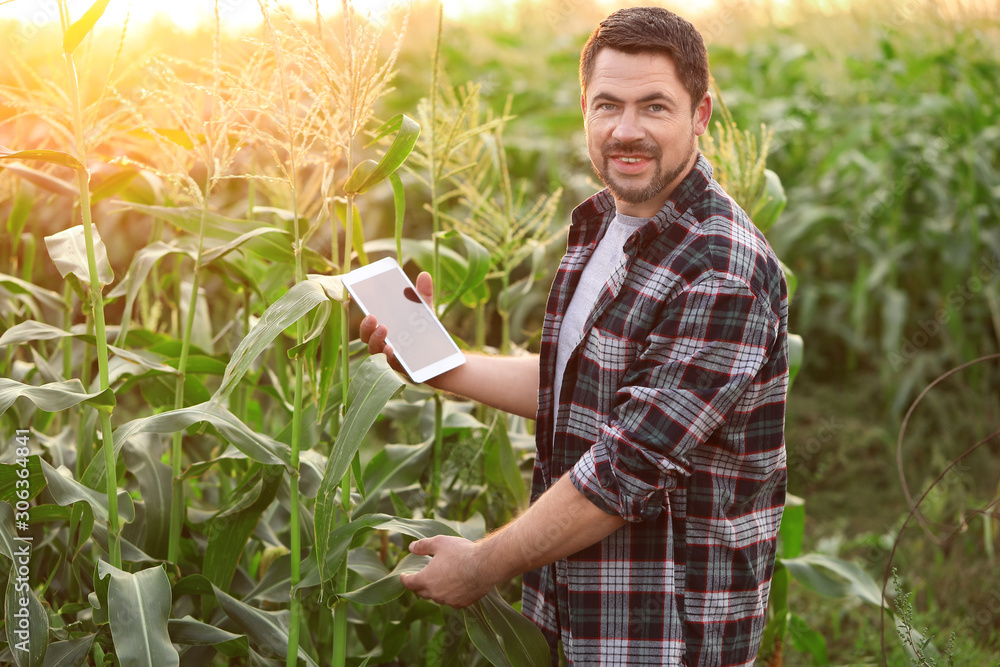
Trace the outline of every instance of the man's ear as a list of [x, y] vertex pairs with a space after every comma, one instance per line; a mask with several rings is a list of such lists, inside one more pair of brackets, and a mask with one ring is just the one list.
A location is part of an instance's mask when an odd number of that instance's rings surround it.
[[704, 134], [708, 127], [711, 118], [713, 106], [711, 94], [707, 91], [694, 111], [693, 118], [695, 135], [697, 136]]
[[583, 113], [584, 117], [586, 117], [587, 110], [586, 105], [586, 100], [585, 93], [581, 93], [580, 99], [581, 109]]

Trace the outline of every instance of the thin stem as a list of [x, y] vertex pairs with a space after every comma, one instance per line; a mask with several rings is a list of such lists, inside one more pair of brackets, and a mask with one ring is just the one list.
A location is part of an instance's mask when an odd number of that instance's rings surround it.
[[[186, 376], [186, 369], [189, 357], [200, 284], [200, 271], [202, 260], [205, 232], [205, 226], [208, 210], [210, 185], [206, 179], [205, 190], [199, 226], [197, 255], [192, 273], [191, 291], [182, 336], [182, 346], [177, 368], [178, 372], [175, 384], [174, 409], [178, 410], [184, 407], [184, 391]], [[168, 561], [178, 563], [181, 536], [185, 511], [183, 482], [181, 478], [182, 468], [182, 446], [183, 430], [173, 433], [171, 450], [172, 490], [168, 552]]]
[[[72, 53], [64, 51], [69, 89], [69, 96], [72, 106], [76, 157], [84, 167], [76, 171], [80, 197], [80, 207], [85, 239], [92, 296], [92, 313], [95, 329], [101, 390], [105, 391], [110, 388], [108, 350], [102, 290], [97, 265], [92, 223], [89, 187], [89, 174], [86, 169], [87, 157], [85, 140], [83, 134], [82, 106], [77, 75]], [[106, 467], [106, 486], [109, 515], [109, 549], [112, 566], [121, 568], [121, 561], [117, 495], [117, 472], [110, 418], [111, 408], [100, 408], [102, 438]], [[66, 0], [60, 0], [59, 6], [64, 34], [70, 24]]]

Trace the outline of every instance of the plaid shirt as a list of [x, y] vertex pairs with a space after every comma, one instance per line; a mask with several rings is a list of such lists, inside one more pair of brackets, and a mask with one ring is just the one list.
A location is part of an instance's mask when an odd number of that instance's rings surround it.
[[[625, 242], [625, 260], [615, 268], [587, 323], [583, 340], [570, 357], [558, 395], [554, 392], [555, 350], [562, 318], [585, 264], [615, 213], [613, 197], [603, 190], [574, 210], [567, 251], [551, 288], [543, 330], [533, 500], [568, 470], [575, 487], [603, 511], [623, 517], [628, 523], [601, 542], [523, 577], [523, 612], [543, 629], [555, 656], [559, 638], [569, 665], [685, 665], [689, 667], [752, 666], [760, 643], [785, 493], [784, 407], [787, 384], [787, 292], [782, 270], [764, 237], [712, 178], [712, 168], [702, 155], [657, 215]], [[546, 536], [539, 534], [524, 550], [543, 547]]]

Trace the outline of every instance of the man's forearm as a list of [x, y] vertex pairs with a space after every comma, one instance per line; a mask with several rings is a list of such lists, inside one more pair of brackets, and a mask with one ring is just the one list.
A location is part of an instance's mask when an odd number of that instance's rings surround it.
[[535, 419], [537, 411], [537, 401], [539, 381], [539, 359], [537, 355], [518, 357], [491, 356], [473, 353], [466, 355], [466, 363], [429, 381], [431, 386], [528, 419]]
[[484, 567], [495, 581], [502, 581], [566, 557], [598, 542], [626, 523], [620, 516], [609, 514], [601, 510], [576, 489], [566, 473], [520, 516], [476, 545]]

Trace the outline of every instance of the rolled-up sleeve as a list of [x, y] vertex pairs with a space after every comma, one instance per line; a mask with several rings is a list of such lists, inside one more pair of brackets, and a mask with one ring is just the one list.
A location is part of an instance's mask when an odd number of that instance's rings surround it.
[[639, 355], [626, 372], [624, 384], [615, 396], [615, 405], [608, 422], [601, 427], [599, 438], [569, 471], [575, 487], [600, 509], [633, 522], [654, 520], [662, 511], [665, 493], [677, 486], [680, 477], [691, 474], [690, 453], [693, 448], [704, 445], [721, 425], [767, 361], [778, 334], [778, 318], [745, 283], [713, 273], [682, 291], [659, 310], [657, 323], [643, 343]]

